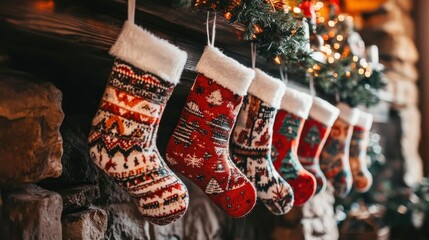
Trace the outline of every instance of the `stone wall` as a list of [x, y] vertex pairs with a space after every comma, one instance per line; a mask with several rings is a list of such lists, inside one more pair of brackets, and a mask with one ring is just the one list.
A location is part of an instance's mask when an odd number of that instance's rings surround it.
[[401, 121], [401, 143], [400, 147], [404, 163], [404, 182], [410, 186], [414, 186], [422, 180], [423, 174], [423, 165], [422, 160], [419, 154], [419, 143], [421, 135], [421, 115], [418, 107], [419, 91], [416, 82], [419, 77], [416, 66], [419, 56], [415, 41], [415, 26], [412, 12], [414, 5], [414, 1], [406, 0], [387, 0], [377, 11], [370, 13], [364, 14], [364, 26], [361, 32], [364, 40], [367, 45], [376, 45], [379, 47], [381, 63], [385, 65], [385, 74], [389, 82], [388, 89], [392, 97], [390, 100], [394, 109], [398, 111]]

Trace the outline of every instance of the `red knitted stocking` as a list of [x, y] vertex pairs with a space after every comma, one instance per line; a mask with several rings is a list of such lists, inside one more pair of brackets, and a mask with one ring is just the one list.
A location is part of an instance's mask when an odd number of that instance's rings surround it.
[[303, 204], [314, 195], [316, 187], [316, 181], [313, 175], [302, 167], [299, 161], [297, 154], [298, 145], [303, 125], [308, 115], [312, 102], [312, 98], [308, 95], [288, 88], [282, 100], [281, 108], [278, 112], [274, 123], [273, 140], [273, 152], [274, 166], [280, 174], [291, 186], [293, 190], [295, 199], [294, 206], [299, 206]]
[[338, 108], [317, 97], [313, 99], [313, 103], [309, 113], [309, 117], [305, 122], [299, 143], [298, 150], [298, 155], [300, 162], [304, 168], [314, 175], [317, 183], [316, 194], [325, 190], [326, 186], [326, 179], [320, 168], [319, 161], [319, 157], [334, 122], [337, 119], [339, 112]]
[[186, 104], [178, 124], [168, 144], [166, 157], [173, 169], [187, 177], [207, 194], [215, 204], [228, 214], [234, 217], [241, 217], [247, 214], [253, 207], [256, 201], [256, 194], [255, 189], [246, 177], [237, 168], [231, 161], [229, 155], [229, 138], [243, 99], [254, 75], [254, 71], [243, 66], [234, 60], [226, 56], [217, 49], [209, 45], [205, 50], [197, 66], [198, 75], [187, 99]]

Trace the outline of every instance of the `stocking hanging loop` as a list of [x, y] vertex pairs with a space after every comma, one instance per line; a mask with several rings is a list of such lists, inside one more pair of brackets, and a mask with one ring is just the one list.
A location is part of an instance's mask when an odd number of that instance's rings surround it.
[[255, 69], [256, 65], [256, 50], [257, 46], [252, 42], [251, 43], [251, 59], [252, 69]]
[[285, 67], [284, 65], [280, 65], [279, 68], [280, 75], [280, 79], [287, 85], [288, 81], [287, 72], [285, 71]]
[[312, 74], [308, 74], [307, 72], [309, 79], [309, 90], [312, 97], [315, 97], [316, 95], [316, 93], [314, 83], [314, 76]]
[[210, 11], [207, 11], [206, 29], [207, 33], [207, 44], [211, 46], [214, 46], [215, 39], [216, 25], [216, 12], [214, 12], [213, 23], [212, 29], [212, 33], [211, 40], [210, 39], [209, 22], [210, 16]]
[[128, 0], [128, 20], [130, 23], [134, 23], [135, 21], [135, 15], [136, 1], [134, 0]]

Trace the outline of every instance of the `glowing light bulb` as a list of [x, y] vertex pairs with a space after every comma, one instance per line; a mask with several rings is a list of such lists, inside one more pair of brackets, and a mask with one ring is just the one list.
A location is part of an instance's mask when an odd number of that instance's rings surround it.
[[329, 57], [328, 60], [328, 62], [332, 64], [335, 60], [333, 57]]
[[338, 73], [334, 73], [333, 75], [336, 79], [338, 77]]
[[298, 7], [294, 7], [293, 10], [294, 13], [297, 14], [301, 13], [301, 9]]
[[351, 72], [349, 71], [348, 71], [345, 73], [346, 77], [350, 77], [351, 76]]
[[328, 22], [328, 26], [330, 27], [334, 27], [335, 26], [335, 22], [331, 20], [329, 21]]
[[339, 43], [335, 43], [334, 45], [334, 49], [339, 49], [340, 48], [340, 44]]
[[226, 20], [230, 20], [232, 18], [232, 14], [229, 12], [228, 12], [224, 14], [224, 16]]
[[343, 36], [341, 35], [337, 35], [336, 39], [339, 41], [342, 41], [343, 40]]
[[354, 57], [352, 58], [354, 62], [356, 62], [360, 59], [356, 56], [352, 56]]
[[274, 62], [277, 64], [281, 64], [281, 60], [280, 56], [276, 56], [274, 59]]
[[341, 22], [345, 20], [345, 16], [341, 14], [338, 16], [338, 20]]
[[359, 68], [358, 73], [362, 75], [363, 73], [364, 75], [365, 70], [363, 68]]
[[335, 53], [334, 56], [335, 59], [340, 59], [341, 55], [340, 53]]

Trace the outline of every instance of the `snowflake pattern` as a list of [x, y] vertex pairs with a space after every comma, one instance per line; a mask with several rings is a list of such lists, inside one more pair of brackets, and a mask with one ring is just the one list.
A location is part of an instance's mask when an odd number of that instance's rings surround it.
[[203, 160], [202, 158], [198, 158], [194, 153], [191, 157], [191, 155], [187, 155], [185, 159], [184, 157], [184, 160], [187, 166], [191, 166], [193, 168], [200, 168], [203, 164]]

